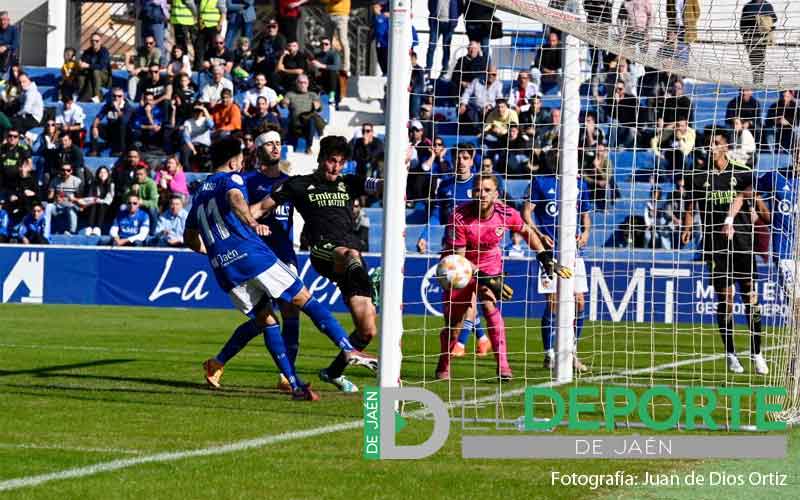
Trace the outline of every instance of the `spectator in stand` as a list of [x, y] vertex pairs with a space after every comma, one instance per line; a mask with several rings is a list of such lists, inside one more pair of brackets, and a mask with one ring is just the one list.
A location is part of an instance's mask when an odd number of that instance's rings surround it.
[[98, 103], [102, 101], [102, 87], [108, 87], [111, 82], [111, 57], [109, 51], [102, 44], [102, 39], [98, 31], [91, 35], [91, 47], [81, 54], [79, 65], [80, 69], [79, 80], [79, 101], [84, 102], [94, 101]]
[[97, 169], [94, 180], [84, 198], [78, 198], [77, 202], [81, 210], [88, 213], [87, 218], [87, 226], [84, 231], [87, 236], [92, 235], [99, 236], [102, 234], [101, 229], [105, 223], [107, 215], [115, 196], [114, 185], [108, 167], [102, 166]]
[[411, 62], [411, 80], [409, 86], [410, 95], [409, 108], [409, 116], [412, 118], [419, 118], [421, 113], [422, 103], [425, 92], [425, 69], [418, 64], [418, 58], [416, 53], [412, 50], [409, 55]]
[[11, 219], [9, 213], [5, 209], [6, 202], [5, 195], [0, 192], [0, 243], [8, 243], [10, 238], [11, 226]]
[[206, 52], [205, 57], [202, 63], [202, 67], [204, 71], [211, 73], [214, 67], [219, 66], [223, 68], [225, 74], [229, 75], [233, 69], [234, 57], [232, 50], [228, 49], [224, 38], [222, 35], [217, 35], [211, 48]]
[[748, 88], [741, 88], [740, 95], [728, 102], [726, 113], [726, 120], [730, 128], [734, 128], [734, 120], [738, 117], [741, 121], [741, 126], [751, 132], [754, 138], [760, 138], [761, 134], [762, 125], [761, 121], [762, 111], [761, 103], [754, 97], [752, 89]]
[[356, 174], [362, 177], [372, 177], [383, 178], [384, 150], [384, 145], [382, 141], [375, 136], [374, 127], [373, 123], [365, 122], [361, 128], [362, 136], [357, 138], [353, 138], [351, 147], [352, 151], [351, 159], [356, 162]]
[[353, 202], [352, 211], [354, 226], [354, 233], [359, 243], [359, 248], [355, 249], [361, 252], [369, 252], [369, 237], [370, 219], [366, 213], [362, 208], [361, 200], [355, 199]]
[[170, 15], [169, 0], [141, 0], [137, 2], [137, 16], [141, 23], [140, 35], [145, 43], [148, 37], [152, 37], [158, 47], [165, 47], [165, 28]]
[[624, 0], [623, 6], [618, 17], [618, 23], [624, 24], [625, 41], [626, 43], [639, 46], [642, 51], [647, 51], [649, 43], [649, 30], [652, 25], [655, 14], [651, 0]]
[[[375, 41], [376, 53], [379, 66], [383, 75], [388, 77], [388, 54], [390, 23], [390, 14], [387, 3], [383, 0], [373, 0], [372, 7], [372, 24], [370, 34], [370, 38]], [[442, 74], [446, 73], [446, 68], [443, 68]]]
[[159, 217], [158, 204], [159, 195], [157, 186], [153, 179], [149, 176], [149, 169], [145, 167], [136, 168], [134, 180], [125, 194], [126, 199], [132, 195], [136, 195], [140, 202], [140, 208], [148, 213], [150, 217], [151, 227], [155, 227]]
[[[226, 7], [226, 0], [197, 0], [199, 20], [199, 31], [197, 39], [195, 59], [195, 69], [199, 71], [208, 68], [204, 68], [203, 64], [207, 59], [207, 53], [212, 51], [217, 43], [217, 39], [222, 32], [226, 19], [227, 8]], [[223, 37], [222, 45], [224, 48], [225, 42]], [[229, 72], [230, 68], [226, 70]]]
[[466, 31], [468, 38], [470, 42], [477, 42], [482, 54], [488, 61], [490, 53], [490, 39], [492, 34], [494, 6], [484, 5], [477, 2], [464, 2], [465, 7], [463, 11]]
[[31, 80], [25, 72], [19, 74], [19, 81], [21, 86], [22, 92], [20, 96], [21, 109], [10, 119], [14, 127], [24, 133], [31, 129], [39, 126], [43, 117], [44, 111], [43, 97], [38, 90], [36, 83]]
[[511, 124], [519, 124], [519, 119], [517, 113], [509, 108], [506, 98], [500, 98], [495, 101], [495, 107], [485, 118], [485, 125], [483, 131], [483, 136], [486, 147], [490, 149], [505, 146], [507, 141], [508, 129]]
[[744, 127], [743, 121], [739, 118], [733, 118], [733, 127], [731, 135], [731, 139], [729, 156], [731, 160], [737, 161], [746, 164], [752, 168], [754, 165], [754, 154], [757, 148], [755, 139], [749, 128]]
[[438, 40], [441, 35], [442, 41], [442, 57], [440, 74], [445, 75], [449, 68], [452, 38], [461, 15], [462, 3], [458, 0], [428, 0], [428, 9], [429, 15], [428, 22], [430, 30], [429, 41], [426, 57], [426, 69], [429, 76], [433, 66], [434, 54], [438, 44]]
[[91, 130], [91, 145], [90, 156], [98, 156], [100, 148], [99, 142], [101, 137], [106, 141], [111, 150], [111, 156], [117, 156], [128, 148], [128, 125], [133, 114], [133, 105], [128, 102], [121, 87], [114, 87], [111, 91], [111, 100], [103, 105], [93, 122]]
[[619, 82], [615, 85], [613, 96], [608, 100], [603, 108], [608, 121], [611, 125], [609, 132], [609, 147], [613, 149], [618, 147], [631, 148], [635, 146], [638, 133], [637, 127], [638, 121], [639, 100], [634, 96], [626, 93], [624, 84]]
[[135, 149], [131, 149], [126, 153], [125, 158], [120, 158], [112, 170], [112, 181], [115, 187], [115, 206], [118, 207], [124, 203], [126, 194], [135, 180], [135, 174], [138, 168], [142, 168], [149, 169], [149, 165], [141, 159], [139, 151]]
[[50, 232], [50, 228], [45, 215], [45, 210], [41, 203], [36, 203], [29, 214], [24, 217], [19, 227], [19, 239], [21, 244], [49, 244]]
[[45, 123], [43, 132], [37, 139], [32, 146], [32, 150], [36, 156], [42, 157], [44, 161], [45, 172], [49, 172], [51, 166], [56, 164], [58, 160], [57, 156], [58, 150], [61, 144], [61, 134], [56, 125], [55, 121], [51, 119]]
[[231, 76], [237, 87], [245, 87], [249, 84], [249, 80], [254, 70], [256, 63], [256, 54], [252, 47], [250, 39], [245, 37], [237, 38], [236, 47], [233, 52], [234, 61], [234, 65]]
[[59, 98], [63, 99], [64, 96], [69, 95], [74, 97], [77, 93], [79, 88], [78, 79], [80, 69], [78, 63], [76, 49], [69, 47], [64, 50], [64, 62], [61, 68], [61, 80], [58, 85], [59, 91]]
[[592, 162], [596, 154], [598, 144], [606, 144], [606, 138], [604, 132], [596, 125], [597, 121], [596, 112], [590, 111], [585, 114], [584, 121], [579, 138], [579, 161], [581, 167]]
[[166, 73], [169, 79], [172, 81], [173, 85], [177, 86], [181, 74], [191, 74], [191, 64], [189, 56], [182, 45], [176, 43], [172, 48], [169, 62], [167, 64], [166, 69]]
[[257, 58], [256, 66], [254, 71], [268, 76], [270, 85], [275, 88], [278, 82], [277, 76], [275, 71], [279, 59], [284, 52], [287, 45], [287, 41], [283, 34], [279, 33], [279, 23], [273, 18], [266, 23], [266, 31], [256, 52]]
[[407, 182], [406, 198], [409, 202], [420, 201], [427, 201], [432, 198], [435, 193], [436, 182], [429, 167], [432, 154], [431, 140], [424, 136], [424, 131], [421, 123], [417, 120], [412, 120], [409, 127], [409, 144], [410, 148], [409, 167]]
[[243, 99], [243, 114], [247, 117], [251, 116], [258, 110], [257, 101], [259, 97], [263, 97], [267, 100], [269, 109], [274, 108], [278, 105], [278, 97], [276, 92], [271, 88], [267, 86], [267, 79], [265, 75], [258, 73], [253, 78], [254, 87], [246, 92]]
[[507, 149], [501, 150], [495, 166], [495, 170], [507, 176], [526, 176], [531, 174], [531, 155], [533, 147], [532, 143], [529, 137], [520, 130], [520, 126], [512, 124], [508, 127], [509, 132], [508, 137]]
[[140, 210], [140, 201], [138, 195], [132, 194], [126, 197], [127, 205], [116, 217], [109, 231], [112, 246], [141, 246], [149, 235], [150, 227], [150, 217], [144, 211]]
[[221, 102], [212, 108], [211, 115], [215, 125], [214, 135], [219, 138], [229, 135], [242, 129], [242, 124], [241, 111], [239, 107], [233, 100], [232, 92], [228, 89], [224, 89], [221, 95], [222, 97]]
[[278, 23], [280, 32], [289, 40], [300, 40], [300, 32], [301, 6], [306, 4], [309, 0], [278, 0], [277, 5]]
[[524, 240], [522, 235], [515, 231], [511, 231], [511, 241], [506, 246], [504, 250], [505, 257], [516, 258], [525, 258], [530, 256], [530, 248]]
[[693, 121], [693, 106], [691, 98], [684, 94], [684, 83], [680, 80], [676, 80], [673, 84], [671, 93], [663, 98], [659, 98], [655, 100], [655, 120], [658, 128], [672, 128], [681, 120]]
[[243, 147], [242, 151], [243, 155], [242, 165], [243, 164], [242, 172], [246, 173], [256, 171], [259, 165], [258, 154], [258, 148], [255, 144], [253, 133], [245, 132], [242, 136]]
[[292, 134], [297, 138], [304, 137], [309, 145], [312, 143], [313, 139], [316, 135], [322, 135], [327, 124], [319, 113], [322, 109], [320, 99], [318, 94], [308, 90], [309, 82], [307, 75], [302, 74], [297, 77], [296, 84], [296, 89], [287, 93], [284, 99], [284, 105], [288, 106], [290, 111], [290, 125]]
[[778, 19], [772, 4], [765, 0], [750, 0], [743, 8], [740, 20], [740, 31], [749, 57], [754, 83], [759, 84], [763, 82], [765, 67], [766, 48], [774, 44], [774, 32]]
[[351, 9], [351, 0], [322, 0], [322, 3], [327, 5], [326, 9], [332, 24], [331, 40], [336, 35], [342, 48], [343, 58], [342, 71], [348, 78], [350, 75], [350, 65], [349, 26], [349, 17]]
[[[656, 134], [651, 141], [651, 148], [656, 155], [660, 157], [663, 162], [666, 166], [665, 170], [668, 176], [682, 176], [684, 171], [688, 164], [687, 159], [694, 149], [696, 138], [696, 133], [694, 129], [689, 126], [687, 120], [681, 118], [673, 128], [665, 128], [657, 129]], [[657, 177], [660, 172], [657, 172], [656, 184], [660, 184], [663, 181]]]
[[551, 112], [550, 124], [537, 128], [538, 135], [535, 139], [535, 147], [534, 151], [536, 163], [543, 164], [553, 172], [557, 172], [558, 160], [558, 152], [560, 140], [561, 122], [561, 110], [555, 107]]
[[212, 80], [202, 87], [198, 99], [199, 102], [206, 104], [209, 108], [213, 108], [221, 99], [221, 93], [223, 89], [227, 89], [233, 92], [233, 85], [231, 81], [224, 77], [224, 68], [220, 66], [215, 66], [212, 70]]
[[[485, 56], [481, 55], [481, 47], [479, 41], [470, 41], [467, 50], [467, 54], [459, 58], [456, 62], [452, 76], [452, 83], [459, 94], [465, 90], [475, 78], [482, 78], [486, 75], [489, 64], [488, 60]], [[469, 4], [471, 9], [473, 4]]]
[[207, 161], [210, 159], [208, 153], [211, 143], [211, 136], [214, 129], [214, 122], [207, 108], [199, 104], [194, 107], [193, 116], [182, 124], [183, 139], [180, 158], [183, 165], [189, 166], [193, 171], [208, 170]]
[[126, 68], [130, 77], [128, 81], [128, 95], [133, 101], [140, 97], [139, 88], [140, 79], [147, 76], [149, 70], [155, 66], [159, 70], [164, 61], [164, 55], [161, 48], [163, 45], [157, 45], [155, 37], [147, 35], [144, 39], [144, 46], [138, 48], [126, 54]]
[[506, 188], [505, 178], [503, 175], [499, 175], [495, 168], [494, 162], [489, 155], [482, 157], [479, 175], [488, 177], [489, 176], [495, 176], [498, 183], [498, 193], [501, 199], [505, 199]]
[[538, 84], [540, 89], [545, 93], [554, 88], [560, 88], [562, 65], [562, 48], [559, 34], [555, 32], [551, 31], [548, 36], [548, 43], [539, 50], [538, 59], [536, 65], [531, 69], [534, 75], [534, 79]]
[[452, 175], [454, 171], [451, 163], [447, 158], [447, 150], [444, 146], [444, 141], [438, 137], [433, 140], [432, 151], [428, 158], [421, 164], [421, 171], [429, 173], [433, 176], [434, 186], [444, 175]]
[[76, 200], [83, 196], [82, 187], [82, 183], [80, 179], [72, 174], [73, 170], [72, 165], [66, 164], [60, 168], [60, 175], [51, 179], [48, 191], [48, 203], [46, 213], [51, 229], [52, 227], [53, 218], [67, 217], [67, 227], [66, 234], [76, 234], [78, 223], [78, 207]]
[[616, 197], [616, 189], [613, 179], [613, 166], [608, 156], [608, 150], [606, 144], [598, 143], [595, 155], [590, 164], [584, 164], [581, 175], [582, 179], [586, 182], [588, 191], [590, 192], [594, 206], [599, 210], [605, 210], [607, 206], [613, 204]]
[[61, 166], [66, 165], [72, 165], [73, 169], [73, 175], [79, 178], [84, 185], [91, 180], [91, 175], [85, 167], [84, 157], [82, 149], [74, 142], [69, 134], [62, 134], [59, 139], [60, 144], [55, 153], [56, 162], [52, 165], [46, 165], [46, 171], [52, 178], [59, 173]]
[[661, 200], [662, 194], [661, 188], [656, 184], [652, 189], [650, 199], [646, 205], [644, 211], [644, 248], [651, 248], [671, 250], [671, 231], [667, 230], [668, 221], [663, 209]]
[[423, 126], [419, 120], [412, 120], [409, 125], [409, 139], [411, 146], [415, 147], [416, 154], [415, 158], [421, 163], [425, 163], [431, 154], [432, 143], [429, 137], [425, 135]]
[[165, 139], [169, 145], [170, 151], [179, 151], [182, 143], [182, 132], [180, 128], [185, 121], [191, 118], [193, 112], [195, 89], [188, 75], [184, 73], [178, 76], [174, 88], [173, 96], [168, 109], [168, 119], [165, 125]]
[[795, 94], [793, 90], [784, 90], [779, 99], [775, 103], [770, 106], [767, 113], [766, 124], [774, 135], [775, 152], [787, 152], [792, 150], [794, 141], [794, 130], [800, 123], [800, 114], [798, 111], [798, 104], [795, 98]]
[[[669, 195], [662, 208], [662, 212], [667, 222], [663, 231], [671, 244], [671, 248], [680, 248], [680, 236], [682, 223], [688, 202], [683, 178], [679, 178], [676, 183], [675, 188]], [[695, 224], [699, 224], [700, 220], [695, 220]]]
[[330, 103], [332, 104], [337, 101], [338, 91], [338, 74], [342, 67], [341, 59], [338, 52], [332, 49], [331, 44], [331, 39], [328, 37], [322, 37], [320, 50], [311, 61], [311, 65], [316, 71], [315, 80], [324, 93], [328, 94]]
[[[4, 122], [9, 120], [6, 115], [11, 116], [18, 110], [20, 106], [19, 99], [22, 92], [21, 86], [19, 82], [19, 75], [22, 71], [20, 65], [16, 64], [10, 68], [8, 77], [5, 83], [5, 89], [0, 91], [0, 117]], [[5, 128], [11, 128], [7, 124]]]
[[152, 93], [145, 92], [142, 99], [142, 103], [133, 115], [131, 122], [131, 129], [129, 132], [131, 139], [138, 149], [155, 150], [162, 149], [163, 141], [162, 127], [164, 120], [164, 114], [161, 107], [155, 105], [155, 99]]
[[520, 123], [523, 129], [523, 132], [531, 138], [535, 136], [535, 127], [543, 124], [550, 123], [550, 109], [543, 107], [542, 97], [538, 93], [529, 98], [529, 108], [526, 110], [520, 110], [519, 115]]
[[155, 182], [158, 188], [160, 201], [158, 205], [165, 206], [173, 198], [180, 198], [184, 205], [189, 199], [189, 191], [185, 174], [183, 168], [178, 161], [176, 157], [170, 155], [164, 163], [161, 168], [157, 170], [155, 177]]
[[39, 186], [36, 178], [34, 174], [33, 161], [32, 156], [26, 156], [21, 161], [18, 167], [18, 174], [15, 179], [13, 185], [7, 186], [8, 190], [8, 198], [7, 208], [14, 222], [19, 222], [26, 214], [31, 213], [34, 205], [41, 202]]
[[295, 83], [300, 75], [304, 75], [308, 78], [310, 68], [306, 54], [299, 50], [299, 44], [296, 40], [288, 42], [286, 51], [279, 58], [276, 68], [280, 83], [280, 92], [284, 93], [296, 87]]
[[198, 9], [195, 0], [172, 0], [170, 22], [169, 24], [173, 27], [175, 44], [182, 47], [184, 52], [188, 55], [196, 55], [195, 48], [196, 42], [198, 35], [197, 27], [198, 21]]
[[137, 97], [140, 102], [144, 102], [144, 96], [147, 92], [153, 95], [153, 105], [161, 109], [161, 113], [165, 115], [172, 97], [173, 90], [172, 81], [165, 76], [162, 76], [160, 66], [155, 64], [150, 66], [148, 73], [140, 79], [137, 90]]
[[[583, 3], [587, 23], [591, 25], [596, 31], [599, 27], [599, 31], [606, 34], [612, 23], [613, 7], [613, 2], [606, 0], [584, 0]], [[589, 52], [590, 70], [594, 78], [599, 74], [603, 72], [604, 66], [605, 52], [600, 48], [593, 46], [589, 46]]]
[[[261, 96], [256, 99], [256, 106], [251, 115], [245, 119], [244, 126], [244, 130], [256, 136], [259, 135], [261, 130], [266, 130], [268, 125], [273, 125], [279, 129], [281, 128], [278, 112], [271, 108], [266, 97]], [[283, 136], [286, 131], [282, 131]]]
[[55, 122], [57, 127], [62, 135], [70, 135], [74, 143], [82, 144], [85, 133], [85, 113], [80, 105], [75, 103], [72, 95], [69, 94], [63, 97], [62, 102], [58, 104]]
[[18, 173], [18, 165], [23, 161], [25, 157], [30, 156], [30, 149], [24, 141], [21, 141], [21, 134], [19, 130], [13, 128], [7, 131], [5, 142], [0, 147], [0, 186], [9, 186], [14, 182]]
[[19, 29], [11, 24], [9, 15], [7, 11], [0, 11], [0, 79], [5, 79], [6, 74], [12, 65], [17, 64], [20, 45]]
[[[509, 107], [518, 113], [524, 112], [530, 110], [530, 99], [532, 96], [539, 95], [539, 90], [537, 85], [531, 81], [530, 73], [524, 70], [519, 72], [517, 79], [512, 85], [508, 98]], [[496, 68], [490, 66], [490, 75], [493, 69], [496, 77]]]
[[227, 47], [231, 47], [237, 36], [245, 37], [249, 40], [253, 38], [253, 26], [256, 19], [255, 0], [226, 0], [227, 18], [227, 27], [225, 39], [225, 43]]
[[[607, 96], [618, 82], [622, 82], [625, 86], [625, 93], [635, 96], [638, 95], [637, 90], [637, 78], [629, 71], [629, 64], [626, 58], [618, 56], [609, 62], [609, 72], [606, 76], [605, 92]], [[597, 96], [601, 103], [605, 98], [598, 93]]]
[[476, 133], [484, 122], [484, 118], [493, 110], [498, 99], [503, 98], [502, 82], [497, 79], [497, 68], [490, 65], [485, 82], [483, 77], [473, 79], [471, 83], [465, 88], [461, 96], [459, 108], [459, 122], [465, 125], [468, 129], [467, 133]]
[[158, 220], [158, 224], [156, 228], [155, 235], [149, 239], [148, 244], [152, 246], [171, 247], [183, 247], [183, 234], [185, 227], [188, 213], [184, 208], [184, 199], [178, 195], [169, 199], [169, 206], [161, 215]]

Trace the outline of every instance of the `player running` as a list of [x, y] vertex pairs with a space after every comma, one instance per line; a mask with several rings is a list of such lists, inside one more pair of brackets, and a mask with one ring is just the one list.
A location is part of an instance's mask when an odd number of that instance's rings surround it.
[[212, 387], [218, 387], [225, 363], [254, 337], [263, 333], [266, 345], [279, 369], [286, 377], [292, 389], [292, 398], [298, 400], [316, 400], [320, 397], [297, 377], [293, 364], [288, 358], [279, 325], [271, 307], [272, 300], [279, 299], [292, 303], [309, 316], [320, 331], [326, 334], [342, 351], [342, 356], [347, 364], [359, 364], [375, 370], [377, 360], [354, 349], [341, 325], [325, 307], [313, 298], [294, 272], [279, 260], [258, 236], [268, 234], [268, 228], [260, 224], [250, 215], [244, 179], [239, 173], [243, 159], [240, 140], [232, 138], [225, 138], [213, 144], [210, 153], [216, 171], [203, 182], [193, 198], [193, 204], [187, 219], [184, 239], [188, 247], [207, 256], [220, 287], [227, 292], [235, 307], [252, 319], [239, 326], [217, 356], [205, 362], [206, 380]]
[[[703, 256], [709, 268], [711, 281], [717, 294], [717, 319], [723, 344], [726, 350], [728, 369], [734, 373], [743, 373], [744, 369], [736, 355], [733, 337], [734, 320], [733, 313], [733, 299], [737, 282], [749, 325], [751, 344], [751, 355], [757, 374], [768, 374], [767, 364], [761, 352], [762, 318], [757, 292], [754, 286], [755, 275], [757, 271], [753, 249], [754, 227], [751, 219], [753, 172], [747, 165], [729, 159], [729, 139], [723, 131], [717, 130], [714, 134], [711, 149], [712, 160], [710, 169], [691, 171], [687, 176], [688, 201], [684, 217], [681, 241], [685, 246], [692, 240], [694, 210], [699, 213], [704, 233], [703, 242]], [[735, 199], [740, 199], [744, 209], [732, 216], [728, 216]]]
[[[529, 199], [525, 202], [522, 213], [523, 220], [532, 228], [547, 249], [555, 251], [559, 220], [558, 181], [554, 171], [533, 177], [530, 187]], [[591, 226], [590, 212], [592, 211], [591, 198], [585, 181], [578, 179], [578, 190], [577, 211], [579, 218], [579, 226], [576, 234], [578, 251], [573, 271], [575, 280], [575, 354], [572, 361], [576, 371], [583, 372], [589, 370], [577, 356], [577, 343], [581, 336], [585, 318], [585, 299], [584, 294], [588, 292], [588, 285], [585, 264], [580, 252], [588, 243]], [[542, 337], [544, 352], [543, 368], [552, 369], [554, 365], [554, 342], [556, 331], [556, 318], [558, 304], [557, 283], [547, 273], [540, 269], [538, 280], [538, 293], [546, 295], [547, 299], [541, 322]], [[538, 223], [534, 221], [533, 214]]]
[[552, 252], [545, 249], [536, 234], [522, 219], [518, 211], [498, 201], [498, 182], [495, 176], [481, 176], [475, 182], [476, 200], [460, 205], [455, 209], [447, 231], [447, 248], [442, 254], [458, 253], [470, 260], [477, 270], [475, 278], [464, 288], [447, 290], [444, 294], [444, 309], [445, 325], [440, 334], [440, 355], [436, 373], [436, 379], [449, 379], [450, 353], [466, 314], [472, 305], [476, 295], [487, 323], [489, 337], [497, 364], [497, 374], [501, 381], [511, 380], [512, 372], [508, 363], [504, 320], [497, 305], [498, 299], [509, 300], [513, 294], [513, 289], [502, 281], [502, 250], [500, 245], [506, 229], [521, 233], [530, 247], [537, 252], [537, 258], [549, 274], [568, 278], [572, 274], [570, 270], [559, 265], [554, 261]]
[[[377, 195], [382, 192], [383, 180], [353, 175], [340, 175], [351, 152], [347, 140], [340, 136], [327, 136], [320, 141], [317, 171], [308, 175], [293, 176], [278, 186], [259, 203], [251, 205], [250, 210], [253, 217], [259, 219], [279, 206], [289, 202], [299, 211], [305, 221], [304, 232], [310, 244], [310, 259], [313, 266], [320, 275], [336, 283], [352, 316], [356, 329], [349, 337], [350, 343], [359, 351], [365, 349], [377, 332], [375, 307], [373, 301], [374, 289], [363, 258], [359, 250], [360, 243], [356, 235], [352, 207], [354, 200], [364, 195]], [[357, 392], [358, 388], [342, 374], [348, 363], [345, 355], [341, 352], [328, 367], [319, 372], [320, 380], [334, 385], [343, 392]]]
[[[257, 203], [272, 192], [275, 187], [290, 177], [279, 169], [282, 143], [280, 134], [271, 128], [256, 137], [255, 142], [257, 149], [258, 170], [249, 174], [245, 179], [250, 203]], [[269, 235], [261, 238], [278, 258], [282, 262], [296, 273], [298, 272], [298, 263], [293, 244], [293, 225], [294, 209], [290, 201], [276, 208], [270, 215], [257, 221], [269, 227]], [[299, 349], [299, 335], [300, 331], [299, 308], [289, 302], [279, 301], [282, 325], [281, 334], [286, 346], [288, 358], [295, 364]], [[281, 374], [277, 389], [287, 393], [290, 389], [288, 380]]]

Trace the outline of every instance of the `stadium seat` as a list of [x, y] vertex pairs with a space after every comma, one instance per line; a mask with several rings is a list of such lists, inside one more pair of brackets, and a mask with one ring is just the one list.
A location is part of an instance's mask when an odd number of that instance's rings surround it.
[[508, 200], [519, 200], [523, 201], [527, 199], [531, 182], [529, 179], [508, 179], [506, 182], [506, 194]]

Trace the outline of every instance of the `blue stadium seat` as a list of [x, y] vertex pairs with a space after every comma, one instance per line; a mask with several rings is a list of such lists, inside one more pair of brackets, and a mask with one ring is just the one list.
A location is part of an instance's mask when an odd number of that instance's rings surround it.
[[37, 85], [37, 87], [53, 87], [57, 86], [60, 78], [60, 68], [55, 68], [35, 67], [27, 66], [23, 68], [25, 72]]
[[766, 172], [788, 167], [792, 165], [792, 159], [790, 154], [759, 153], [756, 167], [758, 172]]

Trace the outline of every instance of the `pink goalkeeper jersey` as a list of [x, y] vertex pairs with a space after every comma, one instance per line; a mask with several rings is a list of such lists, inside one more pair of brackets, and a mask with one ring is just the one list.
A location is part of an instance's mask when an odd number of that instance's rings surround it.
[[487, 219], [480, 219], [478, 202], [469, 202], [459, 205], [454, 211], [451, 221], [448, 234], [448, 245], [452, 248], [466, 248], [466, 258], [476, 265], [478, 269], [488, 274], [498, 274], [502, 272], [502, 250], [501, 245], [506, 229], [517, 232], [522, 230], [524, 222], [518, 211], [500, 202], [496, 202], [493, 214]]

